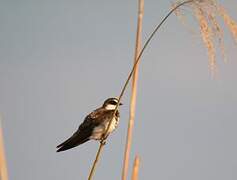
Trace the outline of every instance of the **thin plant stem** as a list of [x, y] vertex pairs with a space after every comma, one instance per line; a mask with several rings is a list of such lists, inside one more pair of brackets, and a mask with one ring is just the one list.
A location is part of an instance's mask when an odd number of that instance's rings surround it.
[[100, 145], [98, 151], [96, 155], [96, 157], [91, 170], [92, 170], [94, 170], [92, 171], [91, 172], [89, 175], [88, 180], [91, 180], [93, 175], [93, 171], [94, 171], [96, 165], [99, 159], [100, 154], [105, 144], [105, 141], [100, 141]]
[[[122, 180], [126, 180], [127, 179], [129, 163], [129, 159], [131, 148], [132, 138], [134, 123], [135, 114], [136, 102], [137, 90], [138, 70], [138, 64], [135, 68], [133, 75], [132, 84], [132, 88], [130, 104], [130, 109], [128, 125], [127, 133], [126, 144], [124, 154], [124, 159], [122, 173]], [[138, 11], [137, 29], [136, 38], [135, 54], [134, 59], [134, 63], [136, 63], [136, 59], [137, 59], [141, 49], [141, 45], [142, 29], [142, 21], [144, 13], [144, 0], [139, 0]]]
[[138, 175], [140, 163], [140, 160], [139, 156], [136, 156], [134, 160], [133, 169], [132, 174], [132, 178], [130, 179], [134, 180], [138, 180]]
[[153, 37], [160, 28], [171, 14], [177, 9], [182, 6], [189, 3], [193, 2], [195, 0], [189, 0], [185, 1], [172, 8], [168, 13], [156, 27], [147, 40], [144, 45], [135, 62], [122, 89], [120, 94], [118, 98], [118, 102], [114, 111], [113, 116], [110, 121], [105, 133], [105, 135], [100, 142], [100, 146], [97, 152], [95, 160], [94, 160], [92, 168], [91, 168], [88, 180], [91, 180], [95, 171], [96, 167], [97, 164], [101, 154], [103, 146], [105, 145], [106, 140], [108, 136], [108, 131], [112, 123], [112, 119], [115, 117], [116, 111], [117, 111], [119, 107], [118, 106], [121, 101], [122, 98], [130, 80], [141, 57], [144, 51], [147, 47]]
[[1, 120], [1, 116], [0, 119], [0, 179], [3, 180], [8, 180], [7, 167], [7, 165], [5, 155], [4, 149], [3, 134]]

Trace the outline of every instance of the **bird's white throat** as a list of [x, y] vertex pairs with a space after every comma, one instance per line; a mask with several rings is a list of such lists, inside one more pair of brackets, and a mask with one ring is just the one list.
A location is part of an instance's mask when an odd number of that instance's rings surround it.
[[105, 106], [105, 109], [108, 110], [115, 110], [116, 106], [116, 105], [109, 104]]

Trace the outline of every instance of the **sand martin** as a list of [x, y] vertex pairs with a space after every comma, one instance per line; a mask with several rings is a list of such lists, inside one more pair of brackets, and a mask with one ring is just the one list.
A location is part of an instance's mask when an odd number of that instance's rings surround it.
[[[64, 151], [75, 147], [92, 139], [97, 140], [101, 140], [103, 136], [105, 136], [104, 132], [105, 133], [109, 123], [112, 117], [117, 104], [118, 104], [118, 99], [116, 98], [108, 98], [108, 99], [104, 101], [103, 106], [95, 110], [88, 115], [86, 117], [83, 122], [79, 127], [77, 131], [68, 139], [59, 145], [57, 147], [57, 152]], [[110, 134], [117, 127], [119, 120], [120, 114], [119, 116], [119, 111], [117, 110], [113, 119], [109, 131], [108, 129], [108, 134]], [[123, 103], [119, 103], [120, 106]]]

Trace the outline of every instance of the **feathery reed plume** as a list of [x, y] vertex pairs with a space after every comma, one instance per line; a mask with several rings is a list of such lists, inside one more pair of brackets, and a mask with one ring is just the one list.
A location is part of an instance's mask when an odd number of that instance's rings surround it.
[[[130, 104], [130, 109], [128, 125], [127, 133], [126, 144], [124, 155], [124, 159], [122, 173], [122, 180], [126, 180], [127, 179], [129, 163], [129, 157], [131, 149], [132, 137], [133, 129], [134, 125], [135, 113], [136, 102], [137, 90], [138, 68], [138, 65], [137, 65], [134, 71], [133, 75], [132, 84], [132, 88]], [[136, 43], [135, 50], [134, 63], [136, 63], [136, 59], [137, 59], [141, 49], [141, 45], [142, 29], [142, 22], [144, 11], [144, 0], [139, 0], [138, 3], [138, 15], [137, 24]]]
[[226, 51], [225, 53], [224, 37], [224, 33], [219, 24], [217, 21], [216, 17], [215, 16], [217, 15], [213, 14], [209, 14], [208, 16], [208, 20], [209, 18], [210, 20], [212, 31], [214, 33], [214, 37], [216, 37], [218, 42], [219, 47], [221, 51], [222, 59], [223, 57], [224, 62], [227, 62]]
[[[190, 33], [195, 34], [196, 34], [195, 28], [194, 30], [188, 23], [188, 20], [185, 15], [183, 11], [185, 10], [180, 8], [179, 8], [177, 9], [176, 9], [174, 13], [175, 13], [176, 16], [184, 27], [190, 31]], [[173, 3], [171, 5], [171, 9], [172, 9], [177, 6], [178, 2]]]
[[[230, 17], [226, 11], [222, 6], [218, 4], [217, 0], [194, 0], [190, 3], [185, 6], [190, 9], [196, 18], [198, 22], [200, 28], [200, 32], [203, 42], [207, 49], [208, 53], [208, 57], [209, 67], [210, 71], [213, 76], [216, 74], [217, 69], [216, 56], [216, 52], [215, 48], [216, 42], [221, 52], [224, 62], [228, 61], [227, 60], [225, 51], [224, 40], [224, 34], [222, 29], [217, 20], [217, 16], [221, 16], [224, 20], [225, 23], [232, 34], [236, 42], [237, 42], [237, 23]], [[181, 21], [183, 23], [183, 16], [181, 9], [177, 9], [175, 14]], [[172, 7], [176, 4], [180, 4], [180, 1], [176, 1], [172, 6]]]
[[135, 155], [137, 156], [135, 157], [133, 166], [132, 177], [131, 179], [134, 180], [138, 180], [138, 175], [140, 163], [140, 159], [139, 156]]
[[236, 22], [229, 16], [224, 8], [225, 7], [220, 6], [219, 10], [220, 14], [223, 18], [224, 21], [230, 32], [231, 32], [234, 39], [237, 44], [237, 22]]
[[212, 74], [213, 75], [215, 75], [216, 67], [215, 51], [215, 47], [213, 41], [213, 34], [212, 30], [209, 26], [204, 13], [203, 12], [201, 8], [196, 8], [196, 17], [198, 20], [202, 37], [204, 43], [208, 51], [209, 63], [209, 67]]
[[3, 180], [8, 180], [7, 169], [6, 161], [5, 156], [4, 147], [3, 136], [1, 117], [0, 118], [0, 179]]

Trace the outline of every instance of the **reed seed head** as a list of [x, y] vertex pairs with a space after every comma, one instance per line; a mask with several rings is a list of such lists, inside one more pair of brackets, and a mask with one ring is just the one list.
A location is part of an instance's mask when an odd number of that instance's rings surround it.
[[[216, 46], [220, 49], [224, 62], [226, 62], [226, 57], [224, 41], [224, 34], [222, 29], [217, 19], [219, 16], [222, 17], [225, 23], [232, 35], [236, 43], [237, 43], [237, 23], [229, 16], [227, 12], [217, 1], [218, 0], [193, 0], [185, 4], [185, 7], [191, 10], [191, 11], [198, 23], [201, 38], [207, 50], [208, 55], [208, 59], [209, 69], [213, 77], [216, 73], [217, 71], [216, 54]], [[176, 16], [181, 20], [182, 24], [184, 20], [184, 14], [183, 14], [181, 9], [179, 9], [175, 11]], [[186, 1], [177, 1], [171, 5], [174, 7], [181, 3]]]

